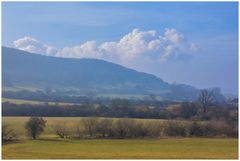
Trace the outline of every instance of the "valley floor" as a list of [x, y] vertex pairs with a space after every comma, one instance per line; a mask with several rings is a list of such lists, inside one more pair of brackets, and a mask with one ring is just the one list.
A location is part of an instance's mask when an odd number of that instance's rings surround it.
[[24, 140], [17, 143], [14, 143], [3, 145], [2, 150], [2, 155], [3, 159], [238, 159], [238, 139], [231, 139], [187, 138], [179, 138], [157, 139], [142, 139], [130, 140], [126, 139], [122, 140], [107, 139], [91, 140], [61, 140], [53, 138], [51, 139], [47, 139], [33, 140]]

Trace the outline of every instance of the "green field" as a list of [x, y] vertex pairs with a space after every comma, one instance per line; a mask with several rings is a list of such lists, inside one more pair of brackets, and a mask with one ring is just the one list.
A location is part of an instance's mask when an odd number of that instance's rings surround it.
[[131, 140], [65, 140], [67, 141], [52, 139], [54, 140], [39, 140], [33, 141], [29, 140], [18, 143], [13, 144], [3, 145], [2, 153], [3, 159], [237, 159], [238, 155], [238, 144], [237, 139], [214, 139], [192, 138], [180, 139], [174, 138], [169, 139], [153, 139]]
[[[47, 103], [43, 101], [40, 101], [26, 100], [20, 99], [4, 98], [2, 98], [2, 102], [7, 102], [17, 104], [32, 104], [37, 105]], [[55, 104], [62, 105], [74, 105], [74, 103], [57, 102], [47, 102], [49, 105], [57, 105]]]
[[[69, 127], [73, 127], [83, 118], [77, 117], [46, 117], [43, 119], [47, 120], [47, 124], [45, 132], [41, 135], [39, 140], [29, 140], [26, 136], [26, 132], [24, 128], [25, 123], [30, 117], [2, 117], [2, 121], [15, 131], [21, 139], [17, 142], [3, 145], [2, 152], [3, 159], [238, 159], [238, 139], [226, 138], [170, 138], [148, 139], [95, 139], [89, 140], [85, 139], [81, 140], [76, 140], [60, 139], [54, 134], [52, 126], [61, 122], [65, 122]], [[140, 119], [136, 119], [139, 121], [158, 121], [163, 122], [167, 120]]]

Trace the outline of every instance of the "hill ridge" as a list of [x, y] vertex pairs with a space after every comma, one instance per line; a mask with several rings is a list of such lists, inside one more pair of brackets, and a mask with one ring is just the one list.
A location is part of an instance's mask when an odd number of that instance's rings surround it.
[[142, 72], [114, 63], [99, 59], [81, 58], [82, 59], [54, 57], [31, 53], [16, 49], [6, 47], [2, 47], [3, 86], [4, 87], [12, 86], [13, 87], [29, 87], [29, 86], [43, 89], [47, 88], [58, 89], [76, 89], [82, 92], [109, 93], [134, 94], [143, 94], [147, 95], [152, 94], [170, 97], [173, 89], [174, 88], [181, 88], [182, 92], [189, 95], [188, 93], [197, 90], [193, 87], [189, 85], [187, 89], [181, 85], [175, 85], [167, 83], [160, 78], [152, 74]]

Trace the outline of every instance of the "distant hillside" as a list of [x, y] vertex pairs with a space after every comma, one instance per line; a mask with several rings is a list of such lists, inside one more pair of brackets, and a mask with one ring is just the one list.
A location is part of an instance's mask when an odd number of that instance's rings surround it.
[[141, 94], [148, 95], [153, 94], [161, 96], [162, 98], [175, 99], [194, 99], [198, 92], [194, 87], [183, 85], [172, 85], [153, 75], [134, 70], [112, 63], [101, 60], [93, 59], [80, 59], [60, 58], [44, 56], [10, 48], [2, 47], [2, 76], [3, 88], [9, 87], [13, 88], [15, 87], [43, 89], [50, 88], [50, 89], [67, 90], [75, 90], [81, 93], [88, 92], [98, 93], [127, 94]]

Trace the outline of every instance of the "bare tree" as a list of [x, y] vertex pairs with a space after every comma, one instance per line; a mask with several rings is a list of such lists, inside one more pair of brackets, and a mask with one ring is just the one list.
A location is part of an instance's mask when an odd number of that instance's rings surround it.
[[60, 123], [54, 126], [54, 128], [55, 134], [59, 136], [61, 138], [67, 138], [69, 135], [69, 130], [66, 125], [66, 123]]
[[126, 138], [129, 132], [128, 133], [129, 127], [131, 123], [129, 123], [133, 120], [123, 118], [121, 119], [119, 119], [115, 122], [114, 127], [114, 133], [115, 137], [120, 138]]
[[92, 136], [94, 135], [96, 131], [97, 119], [95, 118], [87, 118], [82, 120], [84, 128], [87, 134], [89, 134], [90, 137], [94, 137]]
[[206, 112], [208, 107], [213, 103], [214, 97], [213, 92], [206, 89], [202, 89], [204, 90], [200, 90], [202, 91], [200, 92], [198, 100], [202, 106], [204, 114]]
[[146, 121], [145, 125], [147, 128], [147, 135], [151, 138], [157, 138], [161, 136], [161, 131], [163, 130], [163, 126], [162, 123], [156, 122], [149, 122], [151, 121], [147, 122]]
[[109, 138], [112, 132], [112, 130], [113, 120], [111, 119], [102, 118], [104, 119], [99, 119], [98, 121], [96, 131], [97, 129], [97, 133], [100, 133], [104, 138], [108, 136]]
[[124, 119], [118, 119], [115, 123], [115, 129], [114, 127], [115, 136], [118, 138], [135, 138], [140, 136], [140, 134], [142, 138], [143, 137], [146, 135], [142, 133], [145, 132], [142, 130], [146, 130], [143, 127], [142, 123], [135, 121], [137, 120], [122, 118]]
[[13, 129], [10, 129], [8, 125], [4, 124], [2, 124], [2, 143], [13, 141], [17, 139], [17, 138], [16, 134], [15, 134]]
[[79, 121], [76, 125], [75, 131], [75, 135], [74, 136], [79, 139], [81, 139], [85, 137], [85, 129], [83, 125], [82, 121]]

